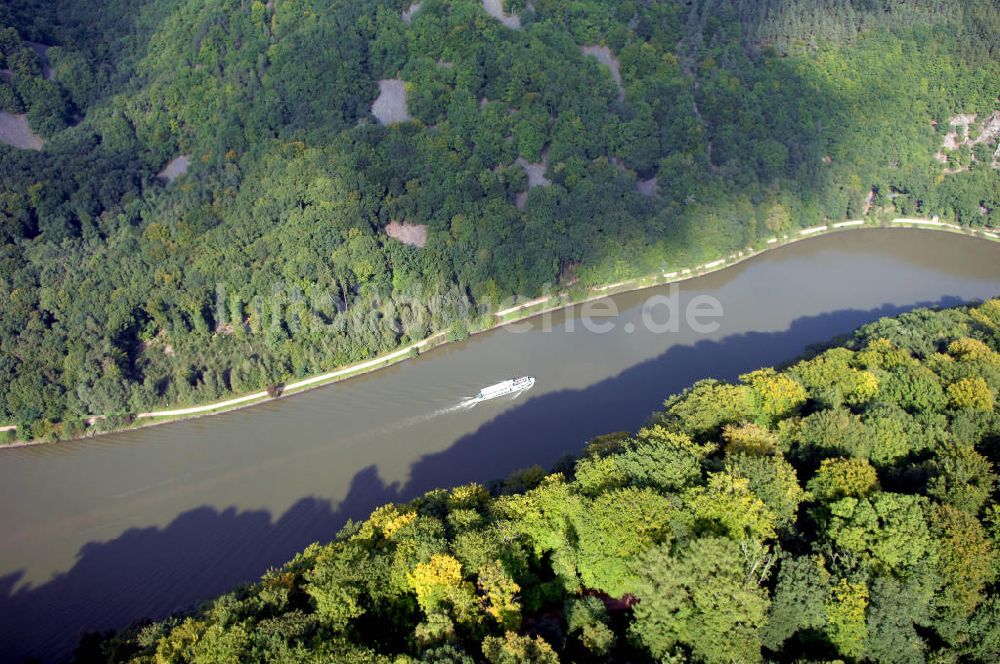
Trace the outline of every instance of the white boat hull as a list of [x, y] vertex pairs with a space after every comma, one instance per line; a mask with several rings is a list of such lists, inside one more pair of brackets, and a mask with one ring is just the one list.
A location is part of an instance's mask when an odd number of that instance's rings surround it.
[[471, 399], [470, 405], [512, 394], [519, 394], [531, 388], [535, 383], [534, 377], [523, 377], [521, 378], [508, 380], [482, 389], [476, 396]]

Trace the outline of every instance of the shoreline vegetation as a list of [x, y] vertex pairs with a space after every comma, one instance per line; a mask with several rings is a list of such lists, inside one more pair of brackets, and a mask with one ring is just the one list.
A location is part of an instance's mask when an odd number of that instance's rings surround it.
[[[490, 313], [493, 324], [454, 338], [449, 330], [440, 330], [421, 340], [404, 346], [384, 355], [285, 384], [271, 386], [263, 390], [218, 402], [124, 415], [124, 426], [98, 431], [92, 427], [97, 421], [107, 419], [109, 415], [93, 415], [87, 418], [88, 429], [83, 435], [58, 439], [14, 440], [0, 445], [1, 450], [79, 440], [231, 412], [303, 393], [338, 382], [387, 368], [435, 348], [541, 315], [610, 296], [678, 283], [735, 266], [749, 259], [802, 240], [848, 230], [865, 230], [877, 228], [893, 228], [935, 230], [1000, 242], [1000, 232], [983, 229], [975, 229], [933, 219], [911, 218], [895, 218], [886, 223], [870, 222], [862, 219], [844, 221], [806, 228], [766, 239], [760, 248], [749, 247], [728, 256], [691, 267], [650, 274], [609, 284], [590, 287], [583, 298], [575, 298], [566, 290], [537, 298]], [[16, 425], [0, 425], [0, 433], [16, 432]]]

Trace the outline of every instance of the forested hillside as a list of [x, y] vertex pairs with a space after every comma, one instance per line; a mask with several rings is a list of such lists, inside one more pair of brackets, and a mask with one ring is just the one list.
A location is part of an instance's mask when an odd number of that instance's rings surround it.
[[[17, 424], [22, 438], [78, 435], [88, 415], [113, 415], [102, 427], [157, 406], [203, 402], [363, 359], [450, 326], [475, 309], [576, 278], [582, 286], [716, 257], [828, 219], [932, 214], [968, 226], [998, 225], [1000, 186], [995, 153], [1000, 132], [1000, 12], [993, 0], [928, 2], [820, 0], [727, 1], [507, 0], [505, 25], [473, 0], [312, 0], [58, 0], [13, 0], [0, 6], [0, 106], [10, 119], [19, 113], [44, 144], [40, 151], [0, 146], [0, 421]], [[382, 126], [371, 113], [382, 80], [402, 80], [409, 121]], [[423, 247], [395, 241], [383, 231], [390, 222], [427, 227]], [[156, 174], [180, 155], [191, 158], [188, 171], [172, 182]]]
[[784, 368], [754, 370], [735, 384], [703, 380], [665, 403], [638, 432], [606, 435], [591, 442], [580, 457], [560, 463], [557, 472], [525, 471], [494, 485], [435, 490], [408, 504], [383, 506], [362, 523], [349, 523], [330, 544], [313, 545], [286, 565], [188, 615], [133, 627], [109, 638], [84, 640], [80, 661], [185, 662], [558, 662], [645, 661], [756, 662], [763, 661], [994, 662], [1000, 660], [1000, 598], [997, 594], [1000, 533], [994, 466], [1000, 458], [1000, 299], [975, 307], [909, 313], [865, 326], [847, 339]]

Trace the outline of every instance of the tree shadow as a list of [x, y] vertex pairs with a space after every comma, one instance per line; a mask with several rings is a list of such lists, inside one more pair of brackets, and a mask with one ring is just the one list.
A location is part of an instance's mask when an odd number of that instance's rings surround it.
[[14, 662], [33, 657], [55, 662], [68, 657], [82, 633], [123, 627], [137, 619], [162, 617], [191, 607], [201, 600], [226, 592], [241, 583], [258, 578], [267, 569], [288, 560], [311, 542], [330, 540], [347, 520], [364, 516], [368, 505], [380, 504], [392, 496], [380, 481], [374, 465], [356, 474], [344, 507], [335, 510], [328, 500], [304, 496], [275, 521], [267, 510], [216, 509], [207, 505], [180, 514], [165, 527], [133, 528], [110, 542], [91, 542], [81, 548], [73, 568], [36, 587], [16, 588], [22, 572], [0, 578], [0, 661]]
[[[679, 346], [602, 382], [577, 390], [565, 390], [526, 400], [440, 452], [422, 457], [413, 466], [407, 483], [385, 485], [372, 465], [355, 474], [345, 500], [335, 507], [329, 500], [306, 495], [275, 521], [267, 510], [216, 509], [206, 506], [182, 513], [166, 526], [131, 529], [112, 541], [87, 543], [79, 552], [74, 567], [43, 584], [17, 588], [22, 572], [0, 578], [0, 661], [20, 661], [30, 655], [49, 661], [66, 659], [82, 632], [120, 628], [139, 618], [160, 618], [259, 577], [268, 567], [280, 565], [313, 541], [330, 541], [348, 519], [365, 517], [372, 509], [387, 502], [409, 500], [432, 488], [476, 481], [488, 481], [533, 464], [549, 465], [564, 454], [579, 452], [588, 439], [609, 431], [637, 429], [666, 397], [703, 378], [735, 379], [740, 373], [786, 361], [834, 335], [847, 333], [864, 323], [916, 308], [887, 305], [871, 310], [844, 310], [795, 320], [786, 331], [741, 334]], [[955, 306], [962, 301], [955, 296], [918, 306]]]

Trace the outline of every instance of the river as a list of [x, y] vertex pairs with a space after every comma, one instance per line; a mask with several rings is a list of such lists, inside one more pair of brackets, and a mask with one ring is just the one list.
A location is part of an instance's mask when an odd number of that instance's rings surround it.
[[[733, 378], [742, 372], [790, 359], [807, 347], [872, 320], [923, 305], [950, 305], [1000, 294], [1000, 245], [957, 235], [922, 230], [851, 230], [806, 240], [768, 252], [729, 269], [680, 284], [681, 305], [700, 295], [713, 296], [724, 309], [716, 331], [704, 335], [683, 324], [678, 332], [654, 333], [642, 323], [642, 304], [654, 295], [670, 295], [669, 286], [609, 298], [620, 312], [605, 334], [583, 326], [579, 308], [536, 319], [516, 330], [503, 328], [428, 352], [417, 359], [298, 396], [236, 412], [76, 442], [0, 451], [0, 661], [13, 661], [29, 653], [51, 660], [67, 656], [81, 630], [116, 628], [142, 616], [157, 617], [253, 579], [313, 541], [330, 539], [347, 519], [361, 517], [384, 502], [409, 498], [431, 488], [492, 479], [533, 464], [549, 465], [565, 453], [577, 452], [590, 436], [638, 427], [666, 396], [703, 377]], [[481, 387], [514, 375], [534, 375], [537, 386], [515, 399], [504, 398], [461, 410], [453, 407]]]

